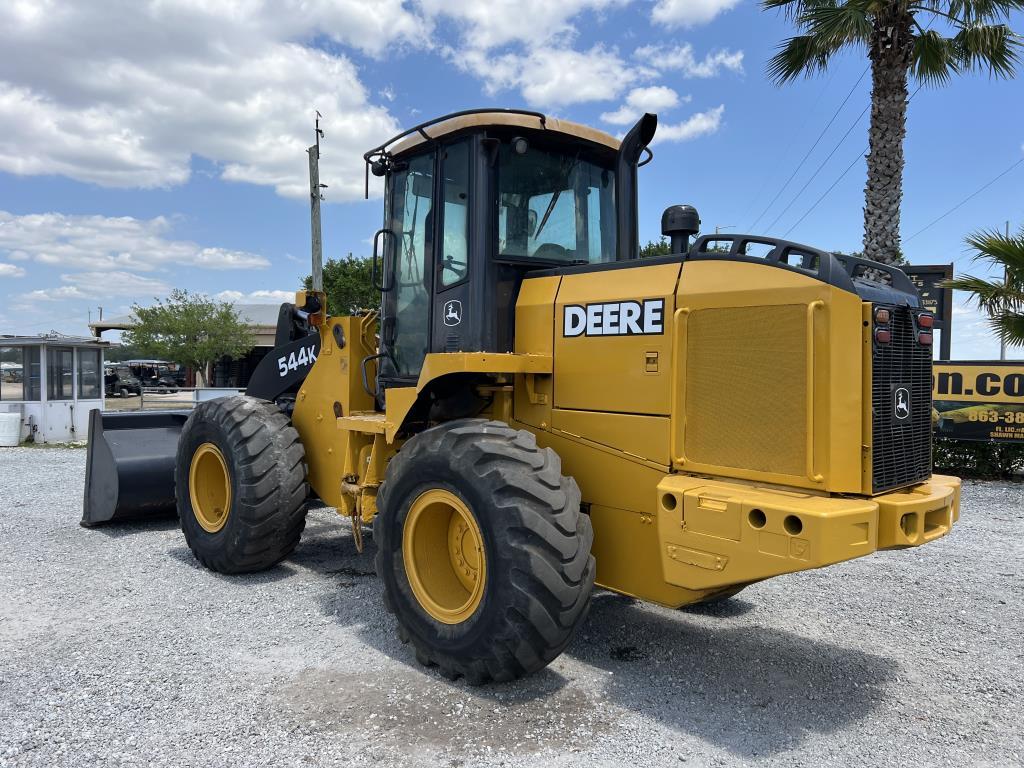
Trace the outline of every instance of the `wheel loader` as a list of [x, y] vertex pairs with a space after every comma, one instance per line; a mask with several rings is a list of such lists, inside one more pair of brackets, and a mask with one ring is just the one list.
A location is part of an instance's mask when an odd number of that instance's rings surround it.
[[661, 219], [670, 255], [639, 259], [637, 179], [656, 129], [656, 116], [647, 114], [620, 140], [594, 129], [534, 112], [490, 109], [454, 113], [416, 126], [365, 154], [368, 171], [384, 179], [384, 221], [373, 237], [373, 281], [382, 298], [379, 310], [334, 316], [322, 290], [303, 291], [281, 309], [276, 346], [257, 367], [245, 395], [201, 403], [190, 412], [92, 413], [83, 524], [91, 525], [176, 509], [186, 541], [200, 563], [223, 574], [272, 568], [299, 545], [308, 499], [317, 497], [350, 521], [360, 551], [364, 526], [372, 531], [384, 602], [419, 661], [474, 684], [510, 680], [541, 669], [564, 651], [598, 587], [672, 608], [727, 597], [760, 580], [933, 541], [949, 532], [959, 515], [959, 479], [931, 474], [932, 317], [900, 269], [770, 237], [739, 234], [699, 235], [699, 217], [692, 206], [670, 206]]

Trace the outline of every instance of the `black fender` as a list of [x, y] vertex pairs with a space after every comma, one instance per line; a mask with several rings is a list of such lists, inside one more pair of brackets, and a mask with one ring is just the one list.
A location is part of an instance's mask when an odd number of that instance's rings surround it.
[[309, 335], [274, 348], [260, 361], [253, 373], [244, 394], [253, 397], [272, 401], [299, 385], [305, 379], [320, 353], [321, 341], [319, 333], [315, 332]]

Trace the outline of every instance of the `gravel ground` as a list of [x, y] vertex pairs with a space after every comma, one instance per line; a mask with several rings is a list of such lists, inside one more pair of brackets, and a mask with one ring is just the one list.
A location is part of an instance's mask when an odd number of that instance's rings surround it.
[[85, 450], [18, 448], [0, 453], [0, 766], [110, 765], [201, 766], [342, 765], [505, 766], [688, 765], [1021, 765], [1024, 761], [1024, 569], [1024, 485], [973, 482], [965, 488], [962, 521], [948, 538], [917, 550], [880, 554], [827, 569], [769, 580], [716, 607], [671, 611], [605, 593], [596, 595], [590, 616], [568, 651], [544, 672], [512, 685], [472, 688], [417, 666], [381, 605], [371, 551], [356, 556], [348, 527], [339, 524], [332, 510], [314, 510], [298, 552], [281, 567], [253, 577], [223, 577], [196, 565], [174, 520], [87, 530], [79, 527]]

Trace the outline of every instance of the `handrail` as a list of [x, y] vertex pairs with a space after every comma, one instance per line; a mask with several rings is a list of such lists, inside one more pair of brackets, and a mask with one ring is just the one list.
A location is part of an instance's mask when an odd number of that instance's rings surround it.
[[815, 351], [815, 314], [817, 310], [824, 308], [824, 302], [820, 300], [813, 300], [807, 306], [806, 359], [807, 368], [806, 373], [806, 426], [805, 451], [806, 475], [812, 482], [819, 483], [824, 480], [824, 476], [815, 471], [814, 448], [814, 427], [815, 423], [814, 414], [815, 403], [814, 390], [815, 377], [814, 373]]
[[[433, 118], [410, 128], [394, 136], [383, 143], [364, 153], [365, 174], [365, 197], [369, 199], [369, 176], [372, 164], [374, 175], [379, 176], [383, 175], [388, 165], [390, 156], [388, 149], [391, 145], [412, 134], [418, 133], [427, 141], [431, 141], [433, 137], [428, 134], [425, 129], [433, 125], [452, 119], [469, 115], [489, 113], [515, 114], [538, 118], [542, 129], [546, 129], [547, 116], [543, 113], [537, 111], [512, 108], [475, 108], [455, 112]], [[379, 171], [377, 163], [381, 163]]]
[[414, 133], [418, 133], [426, 140], [431, 140], [431, 136], [425, 132], [426, 128], [448, 120], [469, 115], [491, 113], [516, 114], [538, 118], [542, 127], [546, 127], [547, 115], [538, 111], [513, 108], [474, 108], [454, 112], [433, 118], [416, 125], [396, 135], [374, 148], [364, 153], [364, 161], [370, 163], [373, 158], [383, 156], [389, 146]]
[[685, 394], [685, 376], [680, 376], [685, 349], [686, 335], [686, 320], [691, 311], [689, 308], [678, 308], [673, 315], [673, 331], [675, 338], [675, 346], [673, 350], [672, 369], [673, 400], [671, 409], [670, 440], [670, 457], [673, 465], [684, 465], [687, 460], [680, 445], [680, 436], [685, 429], [686, 423]]

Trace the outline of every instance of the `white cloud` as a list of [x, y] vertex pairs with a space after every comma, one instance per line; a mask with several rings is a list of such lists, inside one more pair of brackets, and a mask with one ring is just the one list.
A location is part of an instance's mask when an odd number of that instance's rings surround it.
[[18, 297], [20, 306], [41, 301], [51, 302], [84, 299], [95, 299], [121, 296], [136, 297], [145, 295], [156, 297], [164, 295], [169, 292], [170, 286], [160, 280], [120, 271], [106, 271], [69, 274], [63, 274], [59, 277], [64, 284], [55, 288], [35, 290], [22, 294]]
[[[627, 61], [612, 47], [598, 43], [577, 51], [577, 22], [583, 15], [600, 18], [632, 0], [396, 0], [150, 0], [107, 0], [97, 4], [70, 0], [0, 3], [0, 171], [24, 175], [60, 175], [109, 187], [160, 188], [188, 182], [196, 156], [212, 161], [215, 173], [225, 180], [271, 186], [280, 194], [302, 199], [308, 194], [305, 148], [311, 143], [314, 109], [324, 114], [325, 137], [321, 171], [329, 202], [359, 199], [363, 190], [362, 153], [400, 129], [388, 106], [396, 96], [390, 84], [373, 93], [364, 86], [357, 65], [338, 46], [353, 48], [371, 57], [394, 56], [409, 48], [433, 49], [481, 80], [488, 95], [514, 90], [530, 106], [548, 108], [619, 99], [628, 89], [653, 82], [661, 71], [675, 69], [690, 77], [709, 77], [723, 69], [742, 71], [742, 52], [719, 51], [696, 61], [689, 46], [651, 49], [659, 55]], [[709, 19], [736, 0], [658, 0], [652, 15], [663, 24], [684, 25]], [[442, 23], [455, 24], [458, 40], [450, 46], [441, 45], [434, 30]]]
[[654, 138], [654, 143], [669, 141], [674, 141], [678, 142], [691, 140], [701, 136], [712, 134], [718, 131], [725, 108], [724, 104], [712, 109], [694, 114], [686, 120], [676, 124], [660, 124]]
[[656, 74], [649, 68], [633, 65], [623, 59], [615, 48], [598, 43], [585, 50], [578, 50], [572, 46], [577, 36], [576, 19], [586, 13], [601, 15], [607, 11], [629, 4], [630, 0], [492, 0], [486, 3], [475, 0], [421, 0], [420, 5], [431, 18], [454, 20], [459, 30], [457, 43], [441, 48], [442, 53], [457, 67], [479, 78], [490, 97], [504, 90], [517, 90], [529, 106], [544, 108], [562, 107], [574, 104], [615, 99], [630, 85]]
[[698, 62], [691, 44], [685, 43], [681, 45], [668, 46], [664, 45], [649, 45], [638, 48], [634, 53], [634, 58], [652, 68], [659, 70], [673, 70], [681, 72], [685, 78], [709, 78], [717, 76], [723, 69], [743, 74], [744, 51], [729, 51], [724, 49], [708, 53]]
[[17, 278], [24, 277], [26, 273], [24, 269], [16, 265], [5, 263], [0, 263], [0, 277], [4, 277]]
[[486, 50], [520, 42], [534, 48], [558, 38], [563, 40], [575, 34], [575, 28], [571, 21], [583, 12], [601, 12], [612, 7], [627, 5], [631, 0], [499, 0], [420, 0], [421, 6], [430, 17], [447, 16], [456, 21], [460, 28], [463, 46], [478, 50]]
[[[645, 112], [657, 113], [677, 106], [681, 100], [678, 94], [672, 89], [665, 86], [653, 86], [632, 89], [626, 96], [625, 103], [615, 111], [601, 114], [601, 120], [616, 125], [629, 125], [635, 122]], [[687, 96], [682, 101], [689, 101], [691, 97]]]
[[709, 22], [721, 13], [730, 9], [738, 4], [740, 0], [657, 0], [652, 11], [652, 22], [670, 27], [691, 27]]
[[0, 3], [0, 170], [22, 175], [55, 174], [112, 187], [159, 187], [179, 184], [189, 179], [193, 154], [213, 160], [225, 179], [273, 186], [281, 194], [299, 197], [307, 195], [305, 147], [312, 142], [313, 110], [321, 110], [327, 135], [321, 178], [330, 185], [329, 199], [356, 199], [362, 192], [362, 152], [397, 130], [397, 123], [385, 108], [371, 103], [354, 64], [348, 58], [293, 42], [321, 36], [376, 56], [398, 45], [426, 45], [431, 23], [407, 11], [399, 0], [365, 3], [358, 0], [244, 0], [210, 3], [178, 0], [144, 3], [134, 0], [82, 3], [56, 0], [39, 14], [31, 4]]
[[235, 290], [225, 290], [213, 295], [213, 298], [219, 301], [226, 302], [248, 304], [278, 304], [284, 302], [293, 302], [295, 298], [295, 291], [273, 290], [258, 290], [246, 293]]
[[651, 74], [647, 70], [629, 66], [615, 50], [597, 45], [586, 51], [547, 48], [520, 53], [508, 53], [492, 56], [482, 51], [450, 51], [450, 57], [455, 64], [481, 78], [489, 95], [508, 89], [518, 89], [527, 103], [535, 107], [557, 107], [593, 101], [610, 100], [618, 97], [623, 90], [638, 79]]
[[67, 269], [150, 271], [176, 265], [213, 270], [256, 269], [267, 268], [270, 263], [265, 257], [243, 251], [201, 246], [191, 241], [168, 239], [172, 224], [165, 216], [147, 220], [128, 217], [114, 217], [74, 215], [55, 213], [16, 215], [0, 210], [0, 252], [16, 253], [40, 263]]

